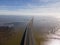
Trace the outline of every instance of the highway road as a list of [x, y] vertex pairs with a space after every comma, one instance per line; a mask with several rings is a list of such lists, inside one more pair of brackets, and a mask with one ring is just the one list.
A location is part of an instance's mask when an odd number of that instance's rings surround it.
[[35, 45], [35, 40], [32, 32], [33, 28], [33, 17], [28, 23], [26, 27], [25, 31], [22, 38], [21, 45]]
[[[53, 32], [55, 33], [50, 33], [52, 32], [45, 34], [47, 35], [43, 34], [45, 35], [40, 35], [40, 33], [36, 36], [39, 38], [39, 42], [38, 45], [60, 45], [60, 29], [58, 29]], [[28, 23], [26, 27], [25, 32], [24, 32], [22, 40], [20, 45], [37, 45], [34, 43], [37, 43], [34, 35], [33, 34], [33, 17]], [[37, 34], [37, 33], [36, 32], [36, 34]], [[42, 36], [43, 36], [43, 37], [42, 38]], [[41, 39], [40, 40], [40, 38], [41, 38]]]

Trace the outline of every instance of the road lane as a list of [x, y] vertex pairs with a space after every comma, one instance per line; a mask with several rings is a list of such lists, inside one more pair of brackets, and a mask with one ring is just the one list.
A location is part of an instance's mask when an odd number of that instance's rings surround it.
[[21, 44], [22, 45], [35, 45], [35, 42], [32, 31], [33, 29], [33, 19], [31, 19], [28, 23], [28, 24], [24, 33], [22, 40], [23, 40]]

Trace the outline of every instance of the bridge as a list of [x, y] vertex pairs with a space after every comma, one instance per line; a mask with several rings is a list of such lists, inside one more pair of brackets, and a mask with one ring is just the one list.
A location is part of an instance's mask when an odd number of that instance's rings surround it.
[[35, 45], [35, 42], [34, 37], [32, 32], [33, 28], [33, 17], [28, 23], [25, 29], [22, 39], [20, 45]]

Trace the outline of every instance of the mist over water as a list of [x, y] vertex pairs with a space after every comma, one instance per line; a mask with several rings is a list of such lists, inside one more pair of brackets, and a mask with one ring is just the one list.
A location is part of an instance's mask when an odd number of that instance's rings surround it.
[[[33, 30], [32, 30], [33, 31], [33, 34], [36, 41], [37, 45], [40, 45], [41, 40], [40, 37], [42, 37], [42, 39], [43, 39], [43, 37], [44, 37], [44, 40], [45, 40], [45, 37], [44, 36], [47, 36], [47, 35], [44, 34], [48, 34], [48, 38], [50, 36], [53, 36], [49, 34], [55, 34], [56, 32], [55, 31], [57, 31], [58, 29], [60, 29], [60, 22], [58, 18], [55, 17], [52, 17], [52, 16], [12, 16], [12, 15], [10, 15], [8, 16], [8, 15], [5, 15], [5, 16], [4, 15], [0, 15], [0, 35], [2, 35], [2, 36], [0, 36], [0, 43], [3, 45], [4, 45], [4, 44], [7, 45], [8, 44], [8, 45], [19, 45], [21, 41], [22, 37], [26, 27], [28, 24], [28, 23], [33, 18]], [[51, 41], [52, 42], [51, 40], [49, 41], [47, 38], [48, 42], [45, 41], [45, 42], [43, 42], [43, 40], [41, 41], [44, 43], [46, 42], [46, 44], [49, 43]], [[12, 42], [12, 41], [14, 41]], [[13, 42], [15, 42], [13, 43]], [[8, 35], [7, 35], [8, 34]], [[42, 34], [42, 35], [41, 35]], [[42, 37], [43, 36], [43, 37]], [[53, 40], [54, 41], [54, 40]], [[18, 43], [19, 42], [19, 43]], [[45, 44], [44, 45], [45, 45]]]
[[6, 15], [0, 15], [0, 26], [3, 25], [5, 25], [9, 23], [10, 24], [14, 24], [15, 26], [18, 25], [23, 26], [24, 24], [28, 24], [26, 23], [30, 20], [31, 16], [18, 16]]
[[0, 45], [20, 45], [21, 40], [26, 27], [28, 22], [29, 22], [29, 21], [31, 17], [32, 16], [18, 16], [6, 15], [0, 15]]
[[56, 30], [54, 29], [60, 26], [60, 23], [57, 18], [50, 16], [37, 16], [35, 17], [34, 18], [34, 22], [33, 23], [35, 30], [42, 32], [40, 33], [46, 32], [50, 32], [48, 31]]
[[7, 15], [1, 15], [0, 18], [0, 26], [5, 25], [9, 25], [13, 24], [15, 28], [16, 27], [26, 27], [30, 19], [31, 21], [32, 17], [33, 17], [33, 26], [34, 30], [39, 32], [42, 33], [46, 33], [54, 31], [52, 30], [57, 30], [57, 27], [58, 29], [60, 25], [60, 21], [57, 21], [59, 20], [55, 17], [49, 16], [17, 16]]
[[[33, 27], [35, 32], [34, 31], [34, 36], [36, 41], [36, 45], [59, 45], [60, 41], [60, 19], [55, 17], [49, 16], [35, 16], [34, 19], [33, 23]], [[56, 44], [54, 42], [55, 40]]]

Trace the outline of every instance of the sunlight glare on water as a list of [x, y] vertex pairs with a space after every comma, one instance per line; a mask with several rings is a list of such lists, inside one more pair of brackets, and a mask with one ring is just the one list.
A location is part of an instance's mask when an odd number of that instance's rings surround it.
[[52, 39], [48, 41], [46, 41], [41, 45], [60, 45], [60, 40], [54, 39]]
[[60, 28], [59, 30], [55, 32], [55, 34], [48, 35], [48, 39], [42, 42], [41, 45], [60, 45], [60, 35], [59, 37], [60, 33]]
[[47, 45], [60, 45], [60, 40], [55, 40], [53, 39], [48, 41], [44, 44]]
[[57, 35], [60, 35], [60, 30], [59, 30], [54, 33], [56, 34], [49, 35], [47, 40], [42, 42], [41, 45], [60, 45], [60, 36]]

